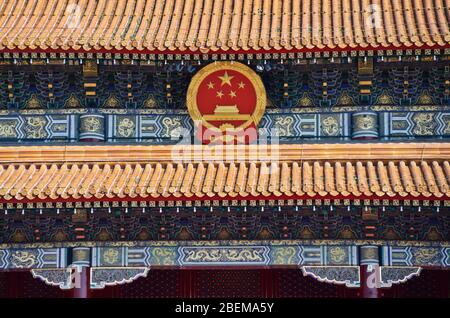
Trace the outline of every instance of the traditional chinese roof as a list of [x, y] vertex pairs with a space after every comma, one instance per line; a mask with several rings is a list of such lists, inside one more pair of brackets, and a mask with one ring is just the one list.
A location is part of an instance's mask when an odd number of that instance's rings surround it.
[[[308, 51], [399, 48], [448, 47], [450, 43], [450, 33], [449, 24], [450, 16], [448, 0], [254, 0], [92, 0], [2, 0], [0, 6], [0, 50], [91, 52], [113, 52], [194, 53], [226, 52], [231, 53], [247, 52]], [[370, 27], [373, 16], [372, 8], [380, 8], [380, 24], [378, 28]]]
[[[259, 160], [254, 159], [261, 147], [245, 147], [235, 153], [242, 157], [236, 161], [219, 160], [214, 155], [198, 156], [207, 147], [187, 148], [188, 162], [176, 162], [173, 158], [182, 158], [179, 153], [173, 157], [173, 151], [183, 148], [147, 146], [0, 147], [0, 202], [23, 202], [40, 200], [51, 201], [83, 201], [124, 200], [138, 201], [175, 200], [245, 199], [250, 200], [285, 198], [302, 198], [427, 199], [447, 199], [450, 195], [450, 144], [431, 144], [388, 144], [290, 145], [280, 146], [277, 161], [274, 153]], [[241, 160], [245, 154], [249, 160]]]

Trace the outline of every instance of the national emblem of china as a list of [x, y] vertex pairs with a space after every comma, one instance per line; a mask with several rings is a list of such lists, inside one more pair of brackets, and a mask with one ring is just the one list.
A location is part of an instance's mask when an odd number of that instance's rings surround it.
[[257, 139], [257, 127], [264, 113], [266, 104], [266, 94], [264, 86], [259, 76], [250, 68], [240, 63], [234, 62], [215, 62], [204, 67], [194, 76], [188, 88], [187, 101], [188, 110], [196, 125], [197, 136], [204, 144], [215, 143], [247, 143]]

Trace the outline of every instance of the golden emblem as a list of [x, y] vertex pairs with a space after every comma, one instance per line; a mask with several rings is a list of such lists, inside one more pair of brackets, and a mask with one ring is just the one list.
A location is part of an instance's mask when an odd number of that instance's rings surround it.
[[11, 257], [11, 262], [15, 267], [20, 268], [29, 268], [36, 264], [37, 260], [36, 259], [36, 255], [29, 251], [20, 251], [20, 250], [14, 252]]
[[128, 138], [133, 136], [134, 135], [136, 126], [134, 121], [130, 118], [121, 118], [118, 120], [117, 131], [119, 136], [121, 137]]
[[437, 125], [436, 121], [434, 119], [434, 113], [427, 113], [423, 112], [425, 113], [415, 113], [412, 119], [415, 124], [416, 124], [413, 130], [414, 134], [423, 136], [426, 135], [433, 135], [436, 127]]
[[[225, 134], [243, 132], [251, 127], [256, 128], [260, 121], [264, 113], [267, 99], [265, 89], [261, 79], [252, 69], [240, 63], [234, 62], [214, 62], [201, 69], [193, 78], [189, 86], [187, 94], [187, 105], [189, 113], [196, 124], [205, 130], [223, 135]], [[201, 139], [204, 140], [202, 135]]]
[[18, 122], [14, 120], [7, 120], [3, 121], [0, 121], [0, 137], [3, 138], [8, 138], [17, 137], [17, 133], [15, 129]]
[[371, 116], [358, 116], [356, 119], [356, 127], [363, 130], [367, 130], [375, 128], [376, 124], [376, 118]]
[[119, 253], [117, 249], [109, 248], [103, 254], [103, 258], [104, 262], [111, 265], [112, 264], [116, 264], [119, 259]]
[[323, 118], [322, 119], [322, 130], [325, 136], [334, 136], [338, 135], [340, 129], [338, 119], [333, 116], [327, 116]]
[[47, 133], [45, 129], [46, 126], [48, 122], [45, 116], [37, 116], [35, 117], [27, 117], [26, 119], [26, 123], [25, 130], [27, 138], [40, 139], [46, 138], [48, 134]]
[[99, 131], [102, 125], [100, 121], [97, 117], [86, 117], [82, 119], [81, 123], [81, 127], [82, 131], [89, 132], [95, 132]]
[[330, 261], [335, 264], [340, 264], [344, 262], [346, 258], [347, 254], [345, 248], [341, 247], [330, 247], [329, 256], [330, 254]]

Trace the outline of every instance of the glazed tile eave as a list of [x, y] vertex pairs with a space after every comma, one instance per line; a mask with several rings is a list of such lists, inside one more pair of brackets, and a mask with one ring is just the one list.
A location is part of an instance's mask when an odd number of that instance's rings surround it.
[[[359, 158], [354, 160], [333, 157], [340, 151], [344, 156], [342, 145], [327, 148], [322, 145], [309, 146], [312, 156], [303, 156], [300, 146], [285, 146], [278, 157], [271, 160], [246, 160], [242, 158], [235, 161], [197, 160], [180, 161], [175, 159], [164, 159], [154, 152], [170, 154], [170, 149], [147, 146], [150, 156], [146, 159], [122, 161], [116, 154], [126, 152], [132, 157], [134, 151], [144, 151], [144, 146], [132, 146], [110, 147], [116, 151], [108, 152], [108, 146], [88, 147], [72, 147], [72, 155], [79, 153], [78, 159], [70, 162], [71, 154], [66, 161], [43, 159], [51, 151], [55, 156], [59, 152], [68, 154], [67, 148], [45, 147], [39, 151], [39, 147], [14, 147], [0, 148], [0, 153], [14, 155], [27, 148], [34, 155], [34, 162], [20, 163], [20, 158], [13, 162], [0, 164], [0, 202], [17, 201], [23, 202], [41, 200], [57, 201], [74, 200], [100, 201], [109, 200], [206, 200], [231, 199], [260, 200], [266, 198], [325, 198], [414, 199], [447, 200], [450, 195], [450, 183], [449, 144], [368, 144], [352, 146], [354, 150], [358, 150]], [[99, 156], [106, 153], [111, 156], [108, 161], [92, 160], [94, 152]], [[79, 160], [84, 154], [89, 160]], [[347, 152], [353, 151], [347, 144]]]
[[330, 198], [409, 199], [447, 200], [449, 196], [450, 165], [448, 161], [419, 161], [403, 160], [397, 163], [390, 161], [359, 161], [355, 163], [344, 161], [333, 162], [323, 161], [311, 161], [271, 163], [260, 162], [244, 163], [197, 163], [141, 163], [131, 164], [127, 163], [80, 164], [62, 164], [0, 165], [0, 201], [34, 202], [35, 200], [56, 201], [77, 200], [88, 201], [119, 200], [127, 199], [132, 201], [164, 199], [178, 200], [183, 199], [200, 200], [237, 199], [260, 200], [266, 198]]
[[[26, 1], [22, 0], [4, 0], [0, 7], [0, 51], [119, 52], [170, 54], [250, 53], [349, 50], [370, 50], [430, 48], [446, 48], [450, 46], [450, 16], [448, 0], [421, 1], [399, 0], [309, 0], [243, 1], [221, 0], [86, 0], [63, 1], [49, 0]], [[372, 27], [375, 13], [376, 28]]]

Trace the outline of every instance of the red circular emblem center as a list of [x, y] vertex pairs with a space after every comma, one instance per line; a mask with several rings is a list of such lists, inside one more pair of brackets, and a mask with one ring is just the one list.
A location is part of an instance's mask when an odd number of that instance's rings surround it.
[[219, 129], [228, 124], [232, 126], [227, 128], [237, 128], [249, 120], [255, 111], [257, 100], [256, 91], [252, 82], [243, 74], [235, 70], [227, 69], [223, 69], [211, 73], [202, 80], [198, 88], [196, 99], [198, 109], [208, 123]]

